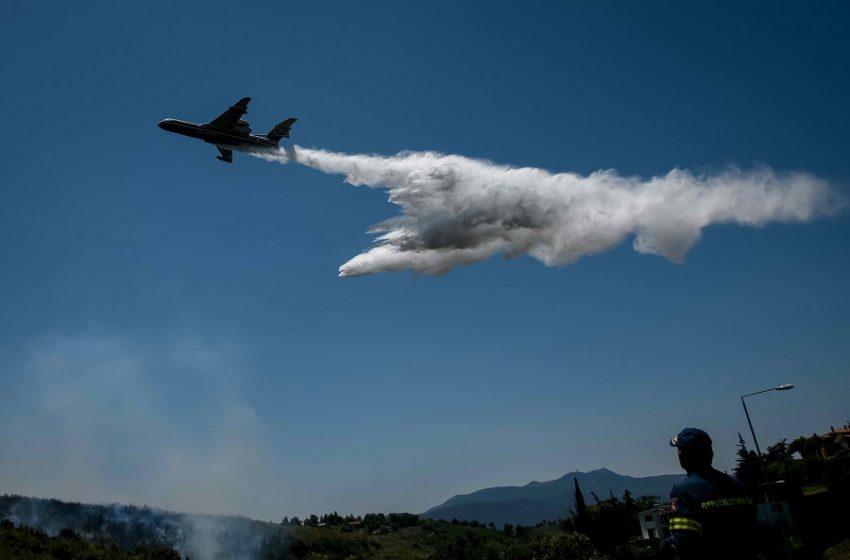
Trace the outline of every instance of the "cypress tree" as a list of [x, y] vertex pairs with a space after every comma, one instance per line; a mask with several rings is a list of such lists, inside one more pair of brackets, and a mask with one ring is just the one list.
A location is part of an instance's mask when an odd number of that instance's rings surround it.
[[576, 508], [575, 525], [577, 530], [585, 534], [589, 531], [590, 525], [590, 519], [586, 504], [578, 482], [576, 477], [574, 477], [575, 499]]
[[739, 439], [736, 464], [733, 470], [736, 477], [743, 484], [752, 491], [755, 489], [761, 476], [758, 458], [755, 452], [748, 450], [742, 436], [738, 433]]

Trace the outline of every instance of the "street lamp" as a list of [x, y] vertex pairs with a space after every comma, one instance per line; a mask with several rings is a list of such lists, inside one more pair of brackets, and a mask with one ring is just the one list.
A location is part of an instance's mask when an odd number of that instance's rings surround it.
[[[776, 387], [743, 395], [741, 396], [741, 400], [753, 439], [759, 459], [761, 460], [761, 453], [751, 420], [744, 399], [747, 397], [772, 391], [786, 391], [794, 388], [794, 385], [790, 384], [783, 384]], [[766, 473], [762, 462], [762, 467], [765, 476], [766, 482], [768, 482]]]
[[[775, 513], [774, 507], [775, 503], [770, 482], [765, 465], [745, 401], [745, 397], [747, 397], [772, 391], [786, 391], [794, 388], [793, 384], [783, 384], [778, 386], [763, 390], [747, 394], [740, 396], [741, 400], [757, 452], [757, 455], [767, 488], [768, 505], [772, 518]], [[783, 549], [786, 553], [790, 557], [784, 525], [781, 518], [777, 519], [783, 542]]]

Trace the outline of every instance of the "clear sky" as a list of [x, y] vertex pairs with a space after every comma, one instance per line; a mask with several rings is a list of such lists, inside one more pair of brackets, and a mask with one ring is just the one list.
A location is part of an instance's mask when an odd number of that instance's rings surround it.
[[233, 166], [218, 162], [214, 147], [157, 129], [162, 117], [207, 122], [244, 95], [253, 98], [247, 118], [261, 133], [288, 116], [298, 117], [292, 140], [303, 146], [357, 154], [428, 150], [559, 172], [589, 173], [601, 169], [648, 178], [679, 167], [707, 173], [733, 166], [807, 172], [849, 195], [850, 6], [846, 3], [512, 2], [52, 2], [7, 0], [0, 3], [0, 97], [4, 118], [0, 182], [0, 491], [87, 501], [131, 501], [181, 510], [236, 513], [267, 519], [326, 512], [421, 511], [459, 493], [604, 467], [634, 476], [679, 472], [667, 439], [685, 426], [701, 426], [713, 435], [719, 468], [732, 467], [738, 431], [748, 434], [738, 395], [787, 382], [796, 390], [753, 397], [750, 408], [762, 444], [827, 430], [850, 418], [850, 221], [845, 213], [807, 223], [709, 227], [682, 265], [633, 251], [631, 241], [567, 267], [548, 267], [533, 258], [493, 259], [439, 276], [393, 273], [338, 279], [337, 267], [372, 244], [367, 228], [398, 213], [383, 190], [347, 186], [339, 176], [236, 154]]

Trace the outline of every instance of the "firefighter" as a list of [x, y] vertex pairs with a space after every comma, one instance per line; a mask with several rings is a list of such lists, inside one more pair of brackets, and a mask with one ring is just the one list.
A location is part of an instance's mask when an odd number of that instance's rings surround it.
[[745, 487], [735, 479], [711, 467], [713, 458], [712, 441], [705, 431], [695, 428], [686, 428], [670, 440], [670, 445], [677, 448], [680, 465], [687, 473], [687, 479], [673, 486], [671, 494], [670, 528], [674, 550], [682, 560], [700, 559], [749, 560], [757, 557], [755, 551], [757, 532], [754, 502]]

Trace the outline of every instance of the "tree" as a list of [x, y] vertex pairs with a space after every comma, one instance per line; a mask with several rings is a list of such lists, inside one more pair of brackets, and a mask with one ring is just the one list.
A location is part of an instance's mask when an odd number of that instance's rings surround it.
[[631, 511], [635, 509], [635, 502], [630, 491], [626, 489], [623, 495], [623, 502], [626, 508]]
[[417, 525], [419, 521], [418, 515], [407, 513], [389, 513], [389, 522], [393, 530], [406, 527], [413, 527]]
[[785, 437], [772, 446], [768, 446], [767, 450], [765, 454], [765, 459], [767, 463], [780, 462], [785, 460], [790, 455], [787, 443], [787, 439]]
[[760, 470], [759, 461], [755, 452], [748, 450], [742, 436], [738, 433], [739, 439], [736, 464], [733, 471], [739, 481], [752, 491], [756, 488], [762, 476]]
[[580, 532], [585, 533], [590, 530], [590, 519], [586, 504], [578, 482], [576, 477], [574, 477], [574, 481], [575, 503], [576, 507], [575, 522], [576, 529]]
[[529, 530], [528, 528], [520, 525], [515, 526], [515, 533], [518, 538], [522, 538], [526, 536], [528, 534]]

